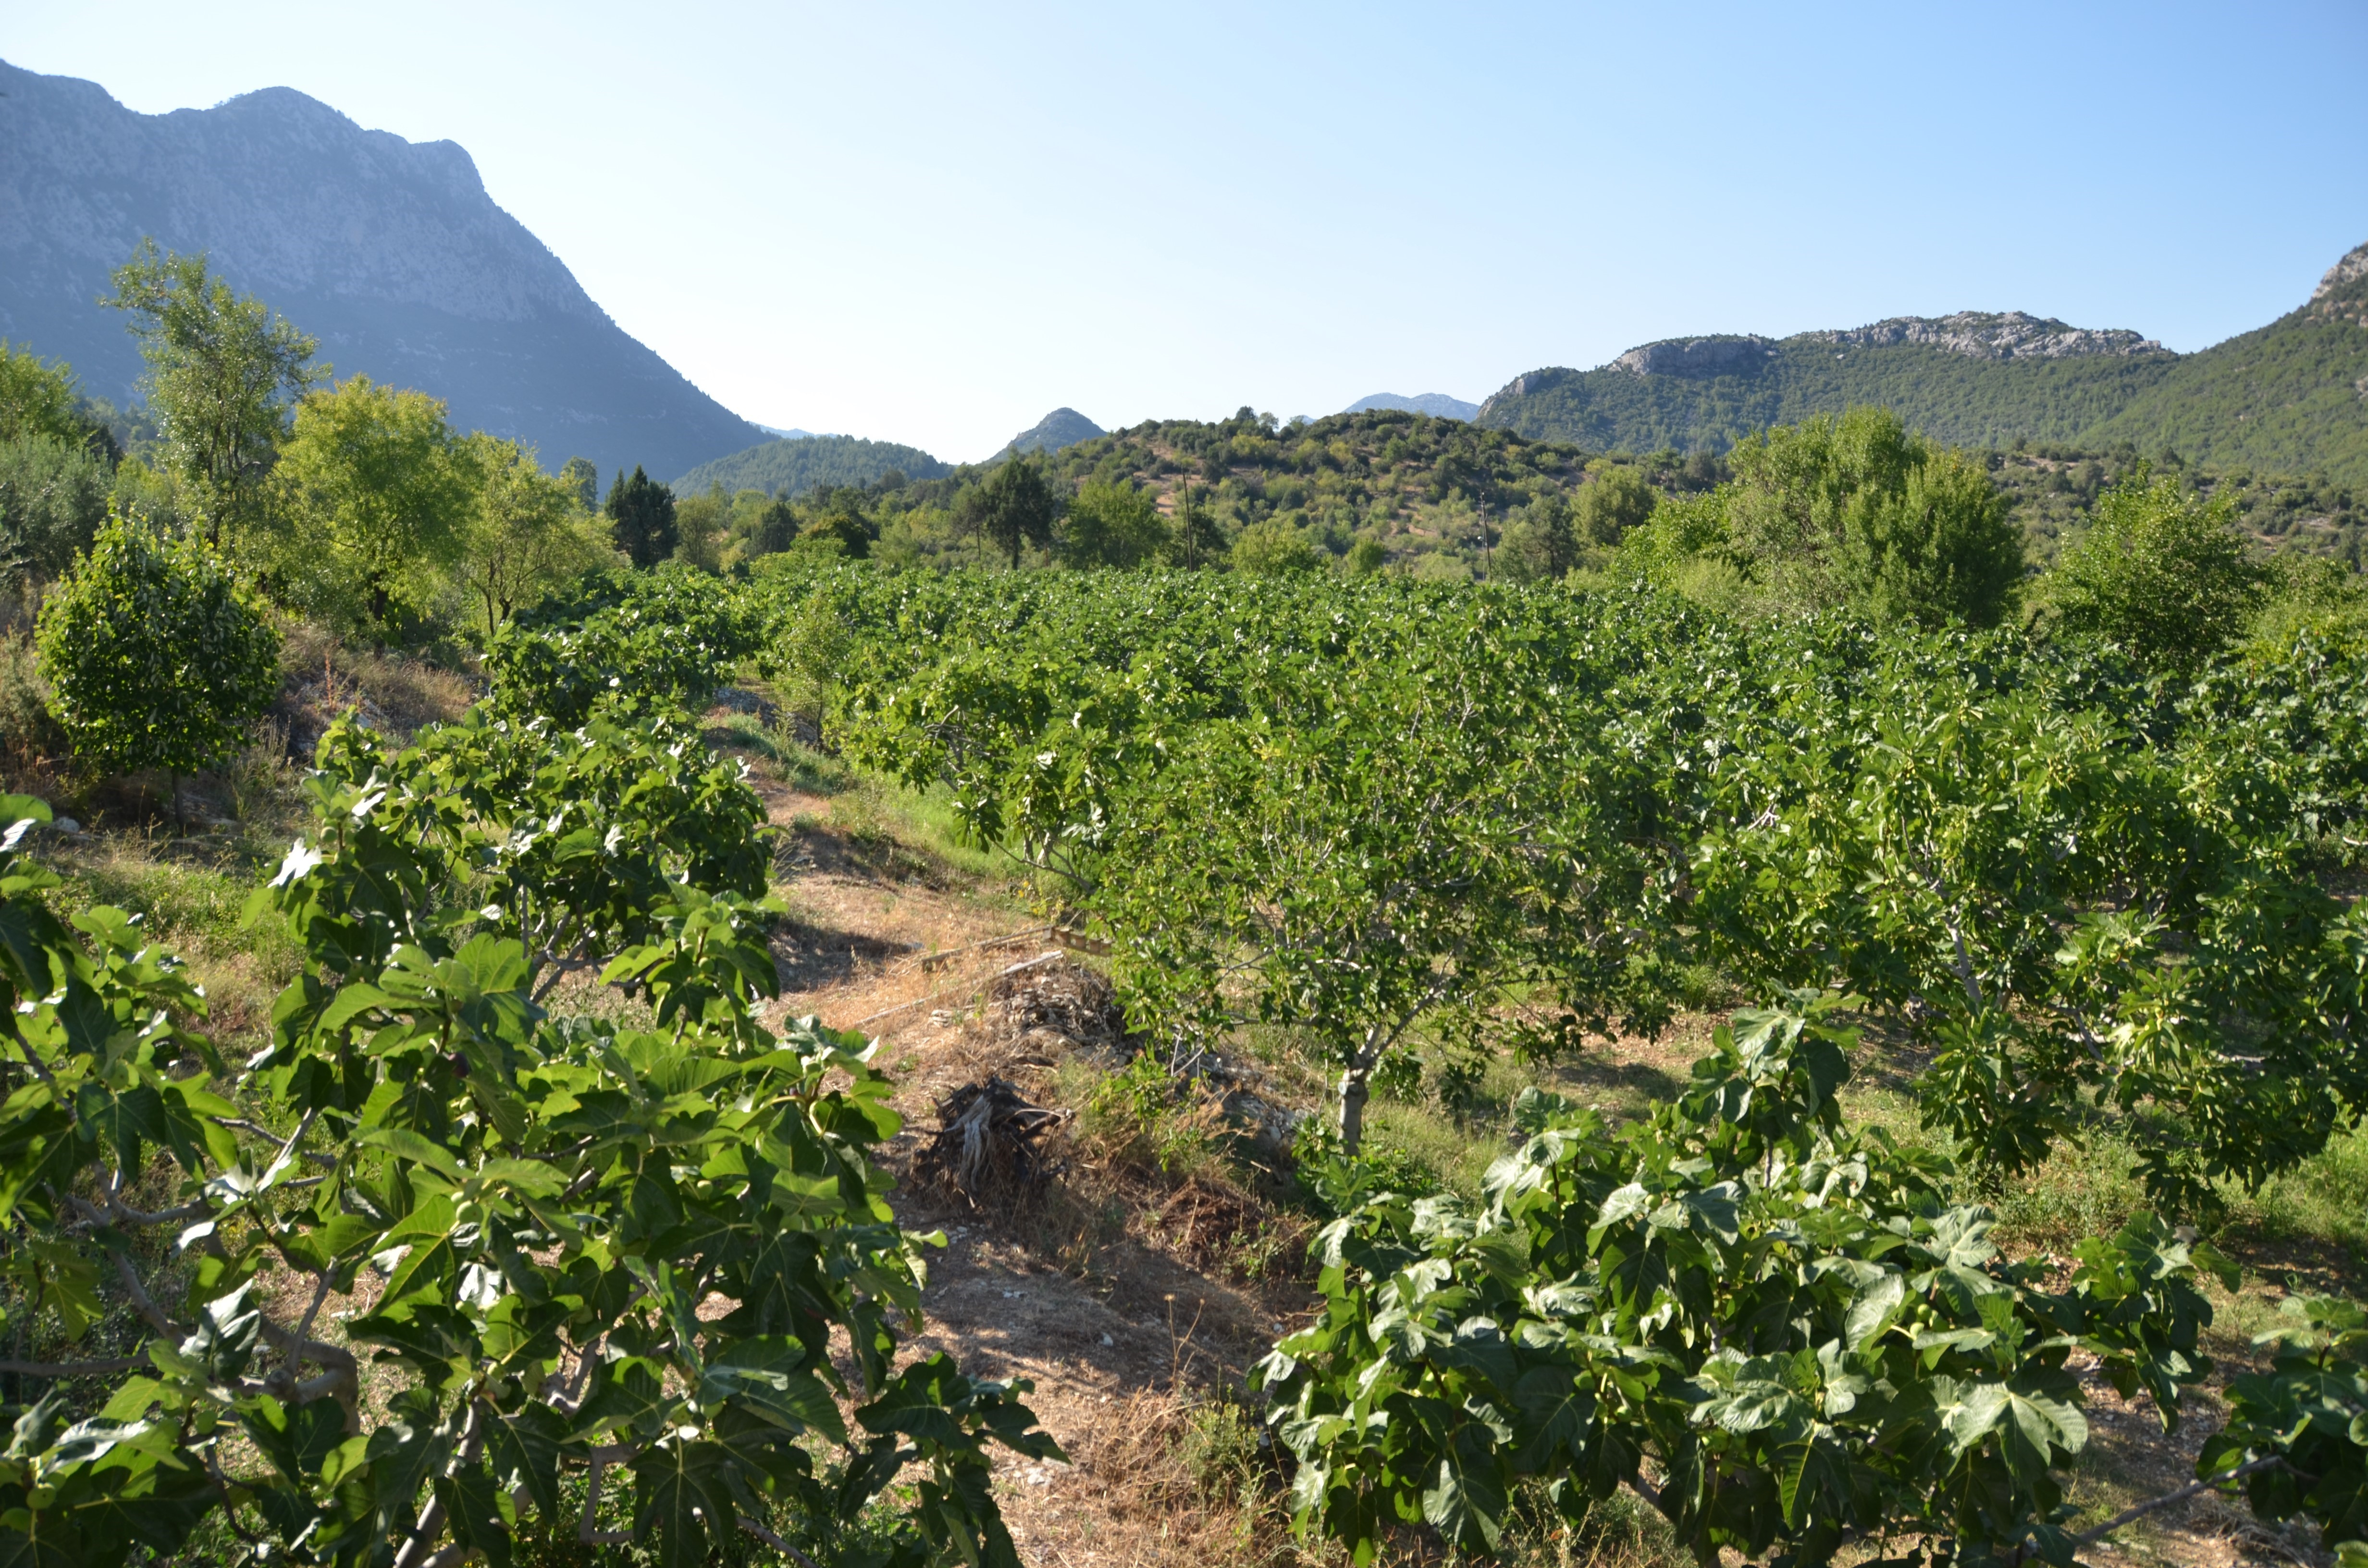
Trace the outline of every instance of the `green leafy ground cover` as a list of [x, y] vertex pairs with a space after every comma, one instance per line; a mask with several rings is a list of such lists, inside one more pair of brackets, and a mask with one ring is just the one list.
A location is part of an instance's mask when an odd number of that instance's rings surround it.
[[[2259, 1267], [2281, 1247], [2339, 1293], [2356, 1278], [2343, 1199], [2282, 1200], [2356, 1176], [2363, 943], [2345, 882], [2368, 798], [2361, 651], [2309, 634], [2248, 646], [2187, 679], [2146, 674], [2108, 648], [1813, 618], [1736, 622], [1665, 594], [1159, 575], [928, 575], [804, 557], [741, 589], [684, 578], [609, 579], [514, 628], [484, 706], [399, 752], [348, 724], [331, 731], [308, 787], [316, 820], [255, 911], [288, 921], [292, 974], [243, 1074], [207, 1057], [195, 995], [139, 927], [93, 913], [76, 939], [43, 913], [84, 901], [23, 870], [13, 1273], [27, 1353], [103, 1332], [132, 1381], [59, 1399], [17, 1429], [22, 1537], [89, 1558], [261, 1533], [321, 1555], [444, 1561], [610, 1528], [676, 1561], [715, 1551], [730, 1525], [868, 1551], [883, 1506], [927, 1513], [935, 1537], [997, 1551], [980, 1443], [1034, 1440], [1000, 1392], [917, 1363], [823, 1371], [798, 1307], [776, 1329], [746, 1315], [776, 1287], [871, 1344], [912, 1301], [862, 1146], [882, 1134], [871, 1070], [821, 1036], [790, 1047], [756, 1024], [768, 869], [743, 781], [679, 724], [737, 667], [818, 688], [827, 756], [765, 731], [776, 765], [875, 794], [883, 826], [936, 814], [1107, 937], [1148, 1077], [1103, 1115], [1154, 1116], [1191, 1049], [1241, 1041], [1329, 1095], [1332, 1131], [1303, 1138], [1299, 1199], [1325, 1219], [1319, 1322], [1287, 1338], [1261, 1379], [1302, 1525], [1355, 1549], [1535, 1541], [1612, 1526], [1612, 1487], [1645, 1498], [1656, 1540], [1804, 1562], [1941, 1540], [1964, 1560], [2067, 1554], [2098, 1522], [2076, 1348], [2168, 1417], [2265, 1312], [2169, 1227], [2192, 1222]], [[2345, 1537], [2355, 1339], [2339, 1301], [2226, 1401], [2211, 1463]], [[205, 948], [222, 940], [222, 887], [76, 850], [82, 884], [131, 897]], [[134, 1240], [166, 1328], [98, 1293], [112, 1229], [209, 1226], [176, 1253]], [[384, 1283], [337, 1337], [294, 1329], [265, 1266], [347, 1292], [368, 1271]], [[793, 1229], [849, 1263], [827, 1277], [766, 1272], [787, 1190]], [[412, 1437], [387, 1437], [358, 1397], [367, 1345]], [[623, 988], [628, 1008], [552, 1010], [587, 978]], [[706, 1326], [678, 1310], [711, 1286], [742, 1309]], [[95, 1034], [74, 1023], [80, 985], [120, 1022]], [[156, 1501], [138, 1517], [97, 1502], [131, 1482]], [[1703, 1018], [1760, 997], [1776, 1006], [1710, 1034]]]
[[[2228, 1204], [2342, 1147], [2352, 1117], [2362, 971], [2349, 903], [2322, 891], [2322, 869], [2356, 835], [2355, 656], [2301, 642], [2223, 666], [2191, 687], [2014, 632], [1918, 638], [1836, 620], [1728, 626], [1668, 600], [1146, 580], [1086, 597], [1056, 580], [919, 579], [848, 570], [770, 582], [790, 614], [837, 617], [862, 650], [835, 709], [841, 740], [863, 766], [951, 788], [978, 835], [1051, 873], [1112, 937], [1135, 1021], [1152, 1037], [1283, 1026], [1338, 1074], [1341, 1147], [1354, 1153], [1373, 1091], [1470, 1108], [1504, 1053], [1551, 1062], [1586, 1039], [1665, 1027], [1704, 966], [1742, 994], [1837, 986], [1922, 1056], [1911, 1120], [1953, 1190], [2004, 1197], [2067, 1149], [2118, 1143], [2140, 1201], [2157, 1214], [2226, 1223]], [[1660, 1511], [1706, 1542], [1824, 1555], [1861, 1528], [1924, 1533], [1944, 1480], [1927, 1450], [1909, 1493], [1784, 1495], [1756, 1514], [1713, 1477]], [[1361, 1538], [1391, 1507], [1479, 1542], [1502, 1524], [1505, 1491], [1474, 1504], [1394, 1449], [1325, 1458], [1306, 1449], [1301, 1471], [1340, 1475], [1347, 1513], [1303, 1490], [1304, 1517]], [[1541, 1482], [1569, 1473], [1513, 1426], [1462, 1427], [1413, 1392], [1386, 1412], [1394, 1429], [1531, 1452]], [[2023, 1522], [1986, 1549], [1969, 1515], [1948, 1526], [1967, 1551], [2072, 1550], [2057, 1500], [1992, 1501]], [[1416, 1345], [1390, 1367], [1449, 1366], [1462, 1333], [1441, 1319], [1440, 1358]], [[1907, 1428], [1837, 1440], [1861, 1464]], [[2034, 1478], [2052, 1464], [2037, 1440], [2002, 1473]], [[1357, 1288], [1406, 1302], [1395, 1263]], [[1375, 1361], [1355, 1360], [1352, 1382], [1405, 1389]], [[1628, 1440], [1678, 1463], [1669, 1439]], [[1747, 1493], [1770, 1460], [1735, 1470]]]

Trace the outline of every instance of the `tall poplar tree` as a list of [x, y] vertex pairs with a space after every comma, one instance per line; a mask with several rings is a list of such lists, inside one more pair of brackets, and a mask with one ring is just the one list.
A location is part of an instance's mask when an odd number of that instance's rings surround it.
[[170, 465], [204, 497], [206, 539], [218, 546], [226, 528], [234, 534], [253, 521], [260, 506], [259, 489], [288, 426], [290, 403], [327, 373], [311, 363], [318, 343], [252, 297], [239, 294], [209, 272], [206, 257], [161, 252], [153, 240], [144, 240], [129, 262], [112, 274], [116, 292], [102, 302], [126, 312], [147, 364], [146, 398], [164, 437]]

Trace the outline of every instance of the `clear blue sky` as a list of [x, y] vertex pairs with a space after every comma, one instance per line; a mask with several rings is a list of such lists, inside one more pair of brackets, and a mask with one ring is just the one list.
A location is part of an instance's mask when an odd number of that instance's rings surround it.
[[1059, 403], [1112, 426], [1156, 416], [1326, 413], [1375, 390], [1482, 397], [1526, 369], [1599, 364], [1632, 344], [1682, 333], [1848, 326], [1895, 314], [2018, 308], [2199, 348], [2292, 309], [2341, 252], [2368, 239], [2368, 4], [1930, 6], [1262, 6], [262, 5], [9, 6], [0, 17], [0, 56], [28, 69], [91, 78], [151, 113], [282, 84], [314, 95], [370, 127], [465, 145], [495, 198], [545, 240], [618, 321], [728, 405], [758, 421], [912, 441], [950, 459], [977, 459]]

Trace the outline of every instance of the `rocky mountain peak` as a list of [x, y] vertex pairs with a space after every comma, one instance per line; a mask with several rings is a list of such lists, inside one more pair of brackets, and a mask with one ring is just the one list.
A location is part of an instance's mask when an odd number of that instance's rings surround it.
[[451, 141], [417, 142], [362, 127], [334, 108], [290, 87], [263, 88], [208, 108], [147, 115], [125, 108], [97, 84], [0, 65], [0, 335], [71, 363], [88, 389], [120, 400], [135, 396], [142, 366], [120, 317], [95, 302], [109, 290], [109, 276], [145, 237], [178, 253], [205, 252], [217, 273], [316, 336], [335, 370], [420, 388], [448, 400], [455, 421], [528, 440], [551, 465], [580, 453], [610, 469], [640, 461], [665, 473], [751, 445], [763, 433], [718, 405], [613, 324], [555, 255], [488, 194], [471, 154]]
[[2124, 329], [2081, 329], [2053, 318], [2040, 318], [2019, 311], [2001, 312], [1962, 312], [1938, 318], [1894, 317], [1857, 329], [1816, 332], [1801, 335], [1800, 341], [1830, 344], [1845, 348], [1911, 344], [1924, 345], [1978, 358], [2051, 358], [2095, 355], [2131, 355], [2163, 352], [2161, 343]]
[[2305, 309], [2311, 317], [2331, 321], [2349, 321], [2360, 326], [2368, 326], [2368, 244], [2351, 250], [2324, 275]]
[[1765, 364], [1777, 352], [1773, 341], [1753, 335], [1724, 335], [1663, 340], [1634, 347], [1611, 361], [1607, 369], [1639, 375], [1668, 375], [1702, 377], [1747, 373]]
[[2313, 301], [2322, 300], [2342, 290], [2345, 286], [2368, 276], [2368, 244], [2362, 244], [2346, 254], [2325, 274], [2312, 295]]
[[1108, 433], [1074, 409], [1064, 406], [1050, 413], [1035, 426], [1013, 437], [1007, 447], [1023, 452], [1053, 452], [1082, 441], [1098, 437]]

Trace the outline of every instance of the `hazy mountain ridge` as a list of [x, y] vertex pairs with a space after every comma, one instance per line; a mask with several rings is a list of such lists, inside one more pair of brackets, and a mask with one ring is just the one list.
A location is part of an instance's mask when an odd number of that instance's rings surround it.
[[2230, 463], [2368, 481], [2368, 245], [2337, 262], [2305, 305], [2264, 327], [2194, 354], [2180, 355], [2129, 329], [2090, 329], [2017, 312], [1892, 318], [1854, 329], [1804, 332], [1782, 339], [1730, 333], [1641, 344], [1594, 371], [1549, 367], [1516, 378], [1484, 403], [1476, 421], [1603, 450], [1722, 450], [1753, 430], [1867, 403], [1889, 405], [1924, 433], [1945, 442], [2001, 447], [2021, 440], [2100, 447], [2127, 444]]
[[142, 368], [120, 316], [94, 303], [109, 288], [108, 276], [147, 235], [171, 250], [208, 252], [220, 273], [315, 335], [336, 371], [420, 387], [449, 401], [455, 422], [527, 439], [554, 466], [569, 454], [670, 472], [750, 444], [763, 432], [712, 401], [612, 322], [549, 248], [490, 199], [467, 152], [452, 142], [415, 142], [361, 127], [326, 105], [286, 87], [246, 94], [210, 109], [139, 115], [91, 83], [0, 66], [0, 335], [72, 364], [92, 392], [128, 397]]
[[1409, 396], [1383, 392], [1360, 398], [1341, 412], [1354, 414], [1384, 410], [1424, 414], [1435, 417], [1452, 418], [1469, 421], [1476, 416], [1480, 405], [1442, 393], [1431, 392]]

